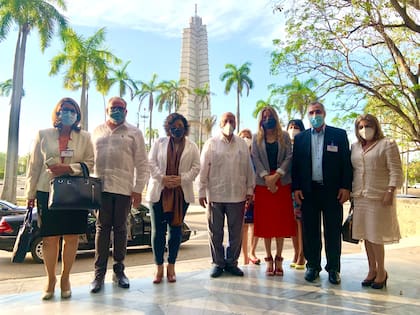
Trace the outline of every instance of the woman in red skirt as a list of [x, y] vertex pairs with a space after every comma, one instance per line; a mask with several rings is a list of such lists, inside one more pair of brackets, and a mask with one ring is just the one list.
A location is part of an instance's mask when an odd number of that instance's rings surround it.
[[[251, 156], [256, 170], [256, 179], [254, 213], [254, 235], [263, 238], [266, 252], [265, 260], [267, 264], [266, 274], [270, 276], [274, 275], [283, 276], [282, 260], [283, 261], [282, 253], [284, 238], [296, 235], [296, 222], [294, 216], [291, 195], [291, 165], [292, 151], [290, 138], [287, 132], [283, 131], [280, 125], [278, 116], [275, 110], [270, 106], [266, 106], [261, 110], [258, 122], [258, 130], [257, 134], [253, 139]], [[274, 261], [271, 251], [272, 238], [276, 239], [276, 252]]]

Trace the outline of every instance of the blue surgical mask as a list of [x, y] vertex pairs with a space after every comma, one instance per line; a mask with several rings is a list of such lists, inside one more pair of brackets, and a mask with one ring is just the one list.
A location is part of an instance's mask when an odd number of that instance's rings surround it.
[[184, 135], [185, 131], [184, 128], [178, 128], [172, 127], [171, 129], [170, 127], [170, 132], [172, 136], [176, 138], [180, 138]]
[[324, 117], [321, 115], [317, 115], [310, 117], [310, 119], [309, 119], [312, 126], [312, 127], [316, 129], [322, 127], [324, 123]]
[[73, 112], [65, 110], [61, 110], [60, 113], [59, 117], [62, 125], [67, 126], [71, 126], [76, 122], [77, 118], [77, 114]]
[[276, 125], [276, 120], [273, 118], [272, 117], [268, 118], [269, 119], [263, 121], [262, 123], [262, 127], [266, 130], [267, 129], [274, 129]]
[[123, 122], [125, 118], [125, 115], [124, 110], [116, 109], [116, 108], [110, 110], [109, 117], [112, 123], [117, 124], [119, 124]]

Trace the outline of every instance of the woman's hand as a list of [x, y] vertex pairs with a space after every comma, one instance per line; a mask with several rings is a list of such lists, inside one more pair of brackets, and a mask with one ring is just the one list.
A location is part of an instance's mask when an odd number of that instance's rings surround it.
[[52, 175], [54, 177], [60, 176], [72, 173], [72, 169], [71, 168], [68, 164], [58, 163], [53, 165], [52, 165], [47, 168], [47, 172], [48, 170]]
[[264, 176], [265, 183], [267, 187], [270, 192], [275, 193], [277, 192], [278, 188], [276, 184], [276, 183], [280, 176], [280, 174], [276, 173], [272, 174], [274, 175], [268, 175]]
[[181, 176], [175, 175], [166, 175], [168, 176], [163, 176], [162, 183], [165, 187], [170, 188], [175, 188], [179, 186], [181, 186]]

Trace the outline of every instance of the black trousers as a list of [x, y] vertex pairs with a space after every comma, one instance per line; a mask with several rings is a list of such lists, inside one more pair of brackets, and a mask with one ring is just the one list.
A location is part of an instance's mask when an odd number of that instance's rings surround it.
[[343, 216], [343, 208], [337, 198], [338, 190], [330, 191], [323, 185], [313, 183], [311, 192], [304, 193], [304, 198], [302, 204], [302, 220], [303, 244], [304, 254], [307, 261], [307, 267], [321, 271], [321, 252], [322, 248], [321, 233], [321, 214], [322, 216], [324, 240], [327, 263], [325, 267], [325, 271], [335, 271], [340, 272], [341, 242], [341, 231]]

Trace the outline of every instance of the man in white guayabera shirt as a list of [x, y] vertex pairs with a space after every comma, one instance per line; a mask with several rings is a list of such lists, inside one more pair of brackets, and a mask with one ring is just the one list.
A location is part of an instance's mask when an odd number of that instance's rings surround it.
[[137, 208], [141, 202], [141, 194], [148, 179], [148, 162], [143, 135], [139, 129], [126, 122], [127, 104], [123, 98], [113, 96], [108, 102], [106, 110], [108, 119], [105, 123], [97, 127], [93, 132], [92, 137], [95, 153], [95, 174], [103, 181], [102, 206], [97, 214], [95, 248], [95, 278], [91, 285], [91, 293], [97, 293], [102, 289], [107, 267], [111, 229], [113, 233], [113, 256], [114, 262], [113, 269], [114, 273], [113, 280], [122, 288], [129, 288], [129, 281], [124, 272], [124, 261], [127, 245], [127, 218], [131, 207]]
[[[238, 136], [233, 134], [236, 126], [235, 117], [232, 113], [228, 112], [222, 115], [220, 123], [221, 133], [207, 140], [201, 154], [201, 167], [199, 181], [199, 202], [202, 207], [207, 207], [207, 212], [210, 250], [212, 255], [213, 267], [210, 276], [214, 278], [219, 277], [225, 271], [237, 276], [243, 276], [243, 271], [237, 266], [241, 248], [244, 207], [246, 201], [251, 201], [255, 184], [255, 175], [249, 153], [248, 146], [244, 140]], [[223, 244], [225, 215], [227, 220], [229, 239], [225, 250]]]

